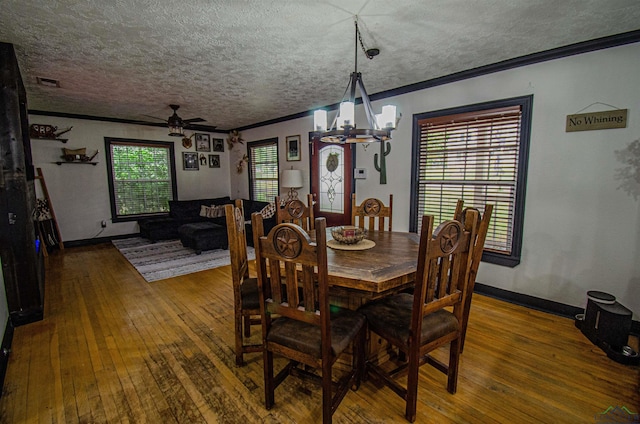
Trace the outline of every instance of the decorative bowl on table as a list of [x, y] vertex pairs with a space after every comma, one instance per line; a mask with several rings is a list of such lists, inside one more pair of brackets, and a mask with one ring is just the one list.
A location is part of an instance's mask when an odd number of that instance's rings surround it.
[[361, 241], [366, 238], [367, 234], [367, 230], [358, 227], [352, 226], [339, 226], [331, 228], [331, 233], [335, 241], [342, 244], [355, 244]]

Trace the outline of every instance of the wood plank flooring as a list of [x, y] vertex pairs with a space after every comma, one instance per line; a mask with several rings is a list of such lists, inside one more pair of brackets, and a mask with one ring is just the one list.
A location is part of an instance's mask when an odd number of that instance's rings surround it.
[[[310, 382], [289, 378], [276, 391], [276, 405], [268, 412], [263, 405], [261, 354], [246, 354], [247, 367], [235, 367], [231, 280], [229, 267], [225, 267], [147, 284], [111, 244], [57, 251], [47, 259], [45, 320], [16, 328], [0, 408], [0, 423], [320, 423], [320, 388]], [[640, 410], [640, 368], [616, 364], [575, 329], [574, 321], [474, 294], [465, 349], [462, 357], [457, 394], [451, 396], [446, 390], [446, 377], [427, 365], [421, 368], [417, 423], [596, 423], [596, 415], [611, 406], [625, 406], [635, 412]], [[369, 380], [356, 392], [349, 392], [334, 416], [334, 423], [404, 423], [404, 403], [397, 395]]]

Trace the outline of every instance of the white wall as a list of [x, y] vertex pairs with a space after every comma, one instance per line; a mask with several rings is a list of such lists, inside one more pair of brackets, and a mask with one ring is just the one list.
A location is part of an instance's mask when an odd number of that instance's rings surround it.
[[[303, 173], [305, 187], [298, 190], [300, 199], [309, 192], [310, 183], [309, 176], [309, 163], [308, 134], [312, 126], [306, 119], [297, 119], [283, 123], [260, 127], [243, 132], [241, 137], [245, 140], [243, 145], [238, 145], [232, 149], [230, 154], [232, 163], [231, 186], [232, 193], [231, 198], [249, 198], [249, 189], [248, 172], [246, 166], [241, 174], [236, 173], [235, 166], [242, 157], [242, 155], [247, 153], [247, 142], [257, 141], [267, 139], [278, 138], [279, 167], [280, 171], [287, 169], [301, 169]], [[300, 145], [301, 161], [286, 161], [286, 155], [287, 151], [286, 146], [286, 136], [300, 135]], [[281, 189], [281, 195], [285, 196], [289, 189]]]
[[[585, 306], [587, 290], [601, 290], [615, 295], [620, 302], [635, 313], [635, 320], [640, 312], [640, 202], [618, 188], [621, 183], [615, 179], [616, 170], [624, 165], [616, 160], [615, 151], [623, 149], [640, 137], [640, 42], [523, 67], [428, 89], [384, 100], [396, 104], [403, 117], [393, 136], [391, 153], [387, 158], [387, 185], [379, 185], [379, 174], [374, 167], [374, 153], [379, 152], [379, 143], [365, 150], [358, 146], [356, 166], [367, 169], [368, 179], [357, 181], [358, 198], [373, 196], [383, 198], [394, 193], [394, 230], [408, 231], [410, 196], [412, 115], [470, 104], [533, 94], [533, 116], [524, 226], [522, 258], [520, 265], [510, 268], [484, 263], [480, 267], [478, 281], [491, 286], [579, 307]], [[597, 102], [629, 109], [628, 128], [565, 133], [565, 118]], [[249, 141], [278, 136], [280, 143], [281, 167], [293, 164], [309, 178], [308, 149], [303, 149], [302, 162], [284, 162], [284, 140], [287, 135], [301, 134], [304, 142], [312, 125], [312, 116], [245, 131], [242, 136]], [[232, 186], [245, 195], [248, 185], [245, 174], [232, 175]], [[610, 110], [610, 106], [595, 104], [583, 112]], [[378, 110], [383, 102], [378, 102], [373, 109]]]
[[[515, 269], [482, 263], [477, 281], [491, 286], [579, 307], [585, 306], [587, 290], [602, 290], [614, 295], [638, 317], [640, 303], [640, 202], [618, 188], [620, 182], [615, 179], [616, 169], [623, 167], [613, 154], [640, 137], [640, 42], [537, 64], [436, 87], [384, 100], [396, 104], [403, 117], [394, 135], [391, 152], [387, 159], [387, 185], [381, 185], [372, 160], [379, 147], [377, 143], [365, 150], [358, 146], [356, 166], [367, 169], [368, 179], [357, 181], [358, 198], [394, 195], [394, 230], [408, 231], [410, 196], [412, 115], [421, 113], [482, 102], [533, 94], [533, 117], [521, 263]], [[164, 129], [38, 116], [30, 116], [30, 122], [56, 125], [61, 128], [74, 125], [67, 148], [87, 147], [89, 153], [100, 148], [99, 166], [61, 165], [50, 164], [59, 157], [62, 144], [43, 140], [32, 140], [35, 164], [43, 169], [65, 241], [87, 239], [99, 234], [101, 220], [110, 218], [103, 136], [175, 141], [180, 199], [229, 195], [233, 198], [248, 198], [248, 170], [236, 173], [236, 165], [246, 151], [246, 142], [274, 137], [279, 139], [280, 169], [303, 169], [307, 186], [298, 192], [305, 195], [309, 186], [309, 155], [305, 146], [312, 123], [312, 116], [244, 131], [242, 135], [245, 142], [221, 154], [222, 168], [182, 172], [180, 141], [167, 136]], [[565, 118], [596, 102], [629, 109], [628, 128], [620, 129], [565, 133]], [[301, 134], [302, 161], [286, 162], [285, 137]], [[99, 237], [138, 232], [137, 225], [132, 223], [110, 224]], [[608, 110], [610, 106], [592, 105], [585, 112]], [[373, 106], [378, 111], [382, 101]]]
[[[209, 154], [220, 154], [221, 168], [210, 168], [206, 165], [200, 165], [199, 171], [183, 171], [182, 166], [182, 151], [195, 152], [195, 141], [190, 149], [183, 148], [181, 138], [167, 136], [167, 129], [145, 126], [34, 115], [29, 115], [29, 124], [47, 124], [57, 126], [59, 130], [73, 126], [72, 130], [60, 137], [70, 139], [67, 143], [42, 139], [31, 139], [34, 167], [41, 167], [58, 222], [63, 241], [85, 240], [97, 237], [106, 237], [124, 234], [138, 233], [139, 229], [136, 222], [112, 223], [105, 154], [104, 137], [110, 137], [175, 142], [176, 175], [179, 200], [216, 197], [229, 195], [229, 152], [225, 143], [225, 152], [204, 152], [205, 156]], [[62, 148], [74, 149], [86, 147], [87, 154], [91, 155], [98, 149], [100, 154], [93, 160], [99, 162], [97, 166], [72, 164], [57, 165], [53, 162], [61, 161]], [[212, 137], [226, 139], [226, 134], [212, 134]], [[102, 231], [101, 220], [107, 220], [107, 228]], [[36, 188], [39, 189], [39, 184], [36, 180]], [[38, 197], [42, 197], [39, 191]]]

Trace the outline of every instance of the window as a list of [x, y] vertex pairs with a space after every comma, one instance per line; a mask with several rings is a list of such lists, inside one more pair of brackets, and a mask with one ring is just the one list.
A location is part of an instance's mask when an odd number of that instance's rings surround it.
[[134, 220], [144, 216], [167, 213], [169, 209], [168, 201], [177, 197], [175, 172], [174, 143], [111, 138], [104, 137], [107, 154], [108, 179], [111, 199], [112, 218], [113, 222]]
[[249, 157], [249, 173], [250, 195], [251, 200], [257, 201], [272, 202], [275, 197], [279, 195], [279, 188], [278, 177], [279, 173], [278, 162], [278, 138], [269, 139], [248, 143]]
[[465, 206], [477, 207], [482, 213], [484, 204], [492, 203], [494, 207], [483, 256], [484, 261], [514, 267], [520, 262], [530, 127], [532, 96], [529, 96], [422, 114], [414, 116], [414, 151], [411, 230], [419, 232], [422, 214], [434, 215], [437, 222], [452, 219], [458, 198], [465, 200]]

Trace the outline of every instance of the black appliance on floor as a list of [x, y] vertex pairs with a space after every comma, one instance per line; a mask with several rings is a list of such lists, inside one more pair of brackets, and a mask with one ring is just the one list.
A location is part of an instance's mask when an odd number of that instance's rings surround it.
[[640, 355], [627, 345], [632, 323], [632, 312], [618, 302], [614, 295], [598, 291], [587, 291], [588, 299], [584, 314], [576, 315], [576, 325], [589, 340], [604, 351], [608, 357], [617, 362], [627, 365], [640, 365]]

